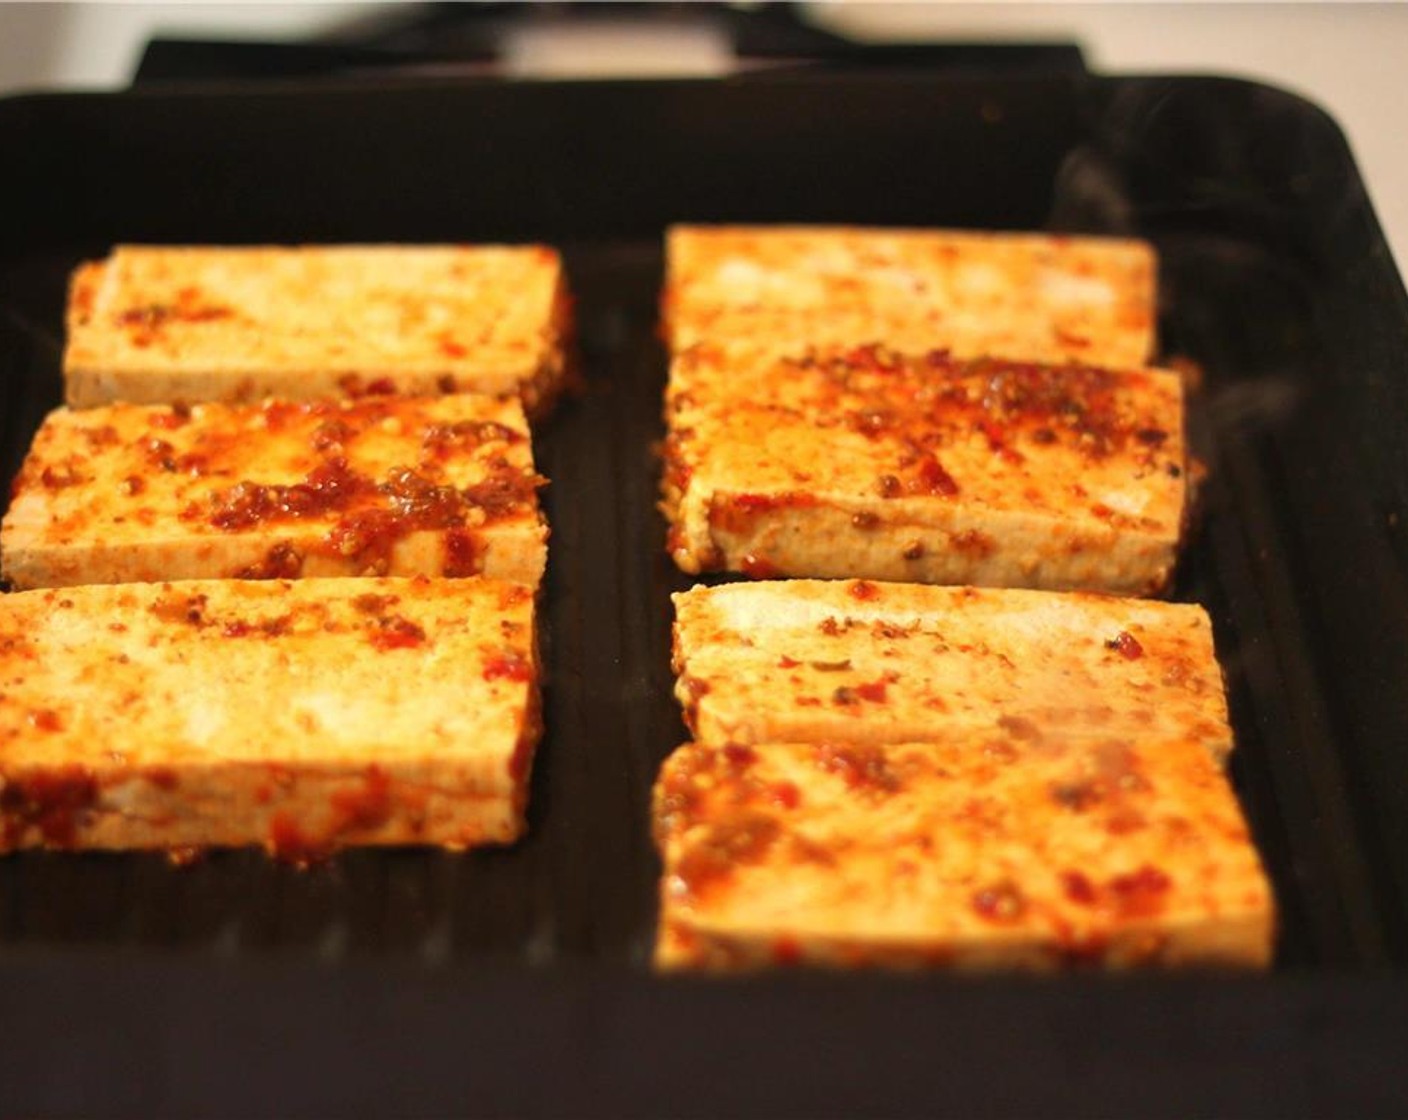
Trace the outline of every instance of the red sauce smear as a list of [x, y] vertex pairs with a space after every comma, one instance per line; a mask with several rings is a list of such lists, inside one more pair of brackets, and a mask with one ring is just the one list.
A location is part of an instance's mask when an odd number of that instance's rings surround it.
[[440, 484], [409, 468], [397, 468], [380, 482], [350, 468], [344, 457], [333, 455], [311, 470], [303, 482], [290, 485], [268, 485], [244, 481], [214, 496], [209, 521], [219, 529], [236, 532], [264, 523], [341, 515], [322, 545], [330, 553], [387, 570], [394, 542], [415, 531], [462, 529], [474, 509], [487, 523], [525, 510], [544, 479], [535, 473], [520, 471], [500, 460], [486, 479], [464, 489]]
[[272, 856], [276, 859], [302, 867], [324, 860], [331, 854], [331, 848], [326, 840], [316, 840], [309, 836], [291, 814], [281, 810], [272, 815], [267, 845]]
[[534, 753], [534, 738], [524, 736], [517, 741], [509, 760], [507, 769], [511, 780], [520, 785], [524, 782], [529, 773]]
[[343, 510], [360, 500], [366, 500], [374, 495], [375, 487], [370, 478], [351, 470], [344, 458], [335, 457], [322, 462], [310, 472], [304, 482], [292, 485], [268, 485], [242, 481], [219, 495], [209, 520], [218, 528], [231, 531], [247, 529], [267, 521], [316, 517], [331, 511]]
[[177, 304], [152, 304], [123, 311], [117, 317], [118, 325], [139, 329], [144, 333], [155, 333], [170, 322], [210, 322], [234, 317], [231, 309], [219, 306], [197, 306], [188, 294], [190, 290], [183, 290], [179, 295]]
[[443, 575], [448, 578], [463, 578], [479, 574], [483, 568], [484, 545], [477, 534], [470, 530], [462, 529], [451, 529], [446, 532]]
[[381, 827], [390, 819], [393, 808], [389, 776], [378, 766], [372, 764], [360, 786], [335, 790], [330, 797], [333, 818], [332, 833], [337, 834], [353, 830], [371, 830]]
[[[980, 432], [999, 459], [1018, 464], [1025, 458], [1014, 447], [1021, 437], [1038, 444], [1065, 443], [1089, 458], [1101, 458], [1133, 442], [1148, 452], [1158, 448], [1167, 434], [1144, 418], [1132, 416], [1117, 392], [1125, 380], [1108, 370], [1073, 363], [1047, 366], [1036, 363], [993, 358], [961, 359], [939, 350], [921, 358], [904, 357], [876, 347], [862, 347], [838, 354], [806, 356], [797, 362], [800, 374], [814, 378], [819, 414], [841, 416], [848, 427], [873, 439], [884, 437], [919, 449], [920, 476], [911, 480], [915, 492], [926, 482], [948, 486], [921, 458], [945, 440]], [[895, 497], [898, 491], [882, 479], [882, 493]]]
[[384, 614], [388, 608], [397, 604], [400, 600], [399, 596], [365, 593], [352, 598], [351, 604], [357, 611], [368, 614], [379, 615]]
[[441, 462], [453, 452], [458, 453], [473, 449], [487, 442], [520, 443], [526, 438], [523, 434], [498, 422], [490, 421], [460, 421], [455, 423], [435, 424], [427, 427], [422, 436], [422, 451], [429, 457]]
[[40, 482], [47, 489], [53, 490], [62, 489], [79, 484], [84, 481], [84, 476], [79, 472], [71, 467], [65, 466], [56, 467], [46, 466], [40, 474]]
[[681, 494], [686, 490], [694, 470], [687, 462], [682, 450], [682, 438], [686, 433], [679, 431], [674, 431], [664, 441], [662, 453], [663, 461], [664, 481], [666, 489]]
[[298, 578], [302, 570], [303, 557], [291, 544], [284, 542], [271, 547], [265, 555], [257, 564], [241, 569], [236, 573], [235, 578], [257, 580]]
[[241, 638], [253, 636], [278, 637], [290, 633], [292, 629], [292, 617], [286, 614], [255, 623], [239, 619], [226, 622], [221, 629], [222, 636], [229, 638]]
[[779, 807], [790, 810], [795, 809], [800, 805], [801, 795], [799, 788], [793, 783], [784, 781], [773, 784], [769, 791], [772, 802]]
[[886, 698], [886, 682], [883, 678], [877, 681], [864, 683], [856, 686], [854, 690], [857, 696], [864, 700], [877, 703], [883, 703]]
[[55, 710], [45, 708], [32, 710], [28, 716], [29, 723], [36, 729], [47, 732], [59, 732], [63, 726], [61, 718]]
[[1167, 874], [1146, 863], [1134, 872], [1113, 877], [1107, 884], [1122, 914], [1142, 916], [1158, 912], [1162, 907], [1172, 882]]
[[692, 701], [696, 702], [710, 692], [710, 684], [704, 679], [686, 675], [680, 678], [680, 685]]
[[764, 813], [740, 812], [710, 824], [699, 839], [684, 852], [676, 866], [676, 875], [688, 895], [697, 898], [716, 885], [728, 881], [737, 867], [760, 861], [779, 837], [781, 830], [777, 821]]
[[800, 943], [794, 938], [785, 936], [779, 938], [774, 942], [772, 955], [774, 963], [783, 967], [796, 966], [802, 960], [802, 951]]
[[167, 430], [179, 429], [189, 423], [191, 412], [189, 405], [178, 404], [172, 406], [168, 412], [157, 412], [150, 415], [147, 421], [151, 427]]
[[179, 774], [173, 767], [165, 766], [155, 766], [147, 768], [144, 775], [147, 780], [158, 788], [167, 791], [174, 790], [179, 785]]
[[957, 495], [960, 489], [956, 481], [931, 453], [921, 458], [915, 473], [915, 485], [911, 485], [909, 489], [940, 496], [949, 497]]
[[972, 896], [971, 904], [974, 911], [986, 920], [997, 923], [1004, 923], [1018, 920], [1026, 911], [1026, 900], [1018, 888], [1010, 882], [1002, 882], [981, 889]]
[[198, 627], [206, 625], [207, 621], [205, 613], [209, 598], [203, 593], [196, 594], [174, 594], [169, 598], [160, 598], [149, 607], [151, 613], [165, 623], [186, 623]]
[[780, 569], [770, 561], [751, 553], [747, 553], [740, 560], [740, 570], [751, 578], [762, 579], [772, 579], [778, 577], [781, 573]]
[[749, 766], [756, 762], [757, 756], [755, 751], [747, 745], [732, 743], [728, 743], [722, 749], [722, 753], [729, 764], [738, 767], [744, 767]]
[[992, 538], [976, 529], [966, 529], [952, 535], [949, 541], [950, 547], [961, 553], [979, 558], [984, 558], [992, 554], [996, 550], [996, 545]]
[[401, 616], [393, 615], [380, 619], [376, 627], [370, 632], [370, 641], [373, 647], [381, 651], [419, 647], [426, 642], [426, 634], [423, 628], [414, 622]]
[[814, 757], [818, 766], [825, 771], [841, 776], [849, 789], [861, 789], [892, 794], [901, 788], [900, 779], [890, 770], [885, 752], [877, 746], [862, 744], [847, 745], [823, 744], [815, 748]]
[[488, 660], [482, 674], [484, 680], [489, 681], [500, 679], [522, 682], [532, 680], [532, 667], [529, 661], [521, 654], [515, 651], [491, 656]]
[[754, 519], [761, 515], [790, 508], [804, 508], [816, 505], [816, 497], [806, 492], [782, 492], [775, 494], [738, 494], [712, 505], [709, 514], [710, 526], [727, 532], [740, 533], [750, 528]]
[[1060, 878], [1063, 890], [1067, 898], [1073, 902], [1085, 906], [1091, 906], [1096, 902], [1097, 896], [1096, 888], [1090, 879], [1082, 872], [1073, 870], [1062, 871]]
[[1125, 631], [1120, 631], [1116, 637], [1105, 642], [1106, 648], [1119, 653], [1124, 659], [1133, 660], [1142, 657], [1144, 651], [1142, 646], [1132, 635]]
[[37, 828], [45, 843], [56, 847], [73, 847], [79, 827], [86, 814], [97, 802], [100, 790], [96, 778], [82, 766], [70, 765], [22, 778], [9, 780], [0, 794], [0, 818], [3, 822], [4, 843], [7, 848], [16, 846], [30, 828]]
[[315, 451], [322, 452], [341, 449], [358, 434], [357, 430], [343, 420], [336, 418], [330, 418], [316, 425], [309, 438], [310, 445]]
[[1068, 782], [1052, 782], [1048, 788], [1053, 801], [1075, 812], [1083, 812], [1103, 802], [1107, 792], [1103, 783], [1099, 781], [1079, 780]]

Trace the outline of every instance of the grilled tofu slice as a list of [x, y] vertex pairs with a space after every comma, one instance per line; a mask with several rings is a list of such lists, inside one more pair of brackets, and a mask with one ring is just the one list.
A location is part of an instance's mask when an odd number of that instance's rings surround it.
[[105, 260], [81, 265], [71, 281], [64, 371], [68, 404], [81, 408], [117, 400], [142, 403], [208, 400], [256, 401], [268, 396], [303, 399], [391, 392], [412, 395], [458, 392], [519, 393], [531, 415], [543, 413], [563, 384], [571, 327], [564, 275], [558, 253], [544, 246], [437, 246], [165, 247], [124, 245]]
[[702, 743], [827, 742], [873, 745], [953, 736], [1002, 734], [1031, 743], [1112, 738], [1197, 742], [1214, 762], [1225, 759], [1233, 745], [1208, 615], [1198, 606], [1082, 594], [885, 584], [866, 581], [770, 581], [695, 588], [675, 596], [674, 665], [687, 724]]
[[744, 339], [794, 355], [809, 346], [883, 344], [895, 349], [923, 351], [942, 347], [962, 357], [989, 355], [1060, 363], [1068, 360], [1121, 367], [1147, 363], [1154, 350], [1156, 262], [1152, 248], [1142, 241], [1029, 234], [802, 226], [744, 227], [678, 226], [668, 231], [664, 324], [667, 338], [676, 351], [697, 343]]
[[995, 359], [960, 360], [942, 352], [908, 357], [874, 346], [785, 357], [701, 344], [675, 358], [668, 392], [663, 507], [671, 523], [668, 547], [678, 566], [689, 572], [723, 569], [759, 576], [864, 577], [883, 580], [1154, 593], [1165, 586], [1174, 567], [1189, 505], [1181, 381], [1175, 373], [1154, 369], [1122, 371], [1085, 366], [1045, 366]]
[[528, 777], [539, 728], [533, 594], [521, 585], [489, 580], [378, 580], [220, 581], [103, 586], [13, 593], [0, 599], [0, 847], [151, 849], [263, 844], [276, 854], [298, 862], [346, 845], [427, 844], [453, 848], [513, 841], [523, 830]]
[[1052, 970], [1073, 966], [1148, 966], [1265, 967], [1271, 958], [1275, 923], [1274, 900], [1231, 789], [1200, 741], [1111, 735], [1085, 742], [1037, 740], [995, 726], [914, 744], [872, 745], [811, 744], [687, 745], [667, 760], [655, 791], [654, 823], [665, 866], [656, 964], [666, 968], [740, 969], [781, 964]]
[[0, 570], [16, 588], [195, 578], [387, 575], [486, 575], [536, 585], [544, 568], [547, 529], [539, 513], [528, 426], [517, 399], [456, 395], [436, 398], [367, 398], [359, 401], [267, 402], [261, 405], [146, 406], [123, 404], [51, 413], [41, 428], [13, 489], [12, 504], [0, 528]]

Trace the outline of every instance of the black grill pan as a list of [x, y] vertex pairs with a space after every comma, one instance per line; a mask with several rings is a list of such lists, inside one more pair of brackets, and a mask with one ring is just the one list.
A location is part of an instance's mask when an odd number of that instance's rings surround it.
[[[1313, 106], [1267, 87], [1214, 79], [1063, 76], [944, 79], [900, 73], [764, 75], [716, 82], [482, 83], [156, 88], [115, 95], [41, 96], [0, 101], [0, 469], [11, 477], [43, 412], [58, 402], [64, 282], [72, 266], [120, 241], [547, 241], [563, 246], [577, 299], [586, 386], [545, 424], [536, 443], [553, 531], [544, 607], [547, 733], [534, 775], [528, 840], [504, 852], [351, 852], [304, 873], [235, 851], [174, 871], [159, 856], [26, 854], [0, 860], [0, 1114], [478, 1113], [756, 1115], [1023, 1114], [1379, 1111], [1406, 1103], [1396, 1064], [1408, 1048], [1408, 659], [1408, 304], [1339, 129]], [[1153, 239], [1161, 254], [1163, 349], [1202, 366], [1191, 437], [1211, 468], [1204, 509], [1173, 592], [1211, 610], [1239, 746], [1232, 771], [1285, 916], [1276, 968], [1269, 976], [962, 980], [818, 975], [663, 981], [648, 974], [658, 864], [648, 837], [648, 792], [659, 762], [685, 735], [670, 694], [668, 594], [687, 583], [668, 563], [654, 498], [664, 355], [655, 333], [663, 227], [674, 221], [827, 222], [1130, 233]]]

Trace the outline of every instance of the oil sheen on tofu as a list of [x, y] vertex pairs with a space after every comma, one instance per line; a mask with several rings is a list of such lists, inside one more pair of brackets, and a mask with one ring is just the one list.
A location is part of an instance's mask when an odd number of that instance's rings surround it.
[[678, 697], [695, 740], [666, 760], [655, 790], [654, 823], [664, 867], [656, 961], [663, 968], [735, 969], [780, 965], [1053, 969], [1073, 967], [1263, 967], [1271, 960], [1276, 920], [1274, 899], [1223, 766], [1233, 743], [1207, 614], [1196, 606], [1077, 593], [803, 580], [738, 583], [677, 594], [674, 654]]
[[676, 353], [697, 343], [743, 339], [784, 355], [797, 355], [804, 347], [878, 344], [921, 353], [940, 347], [964, 358], [991, 355], [1059, 364], [1070, 361], [1118, 367], [1142, 366], [1154, 352], [1156, 259], [1149, 243], [1127, 239], [1036, 234], [811, 226], [676, 226], [667, 235], [667, 278], [662, 306], [667, 337]]
[[72, 278], [67, 317], [68, 340], [63, 363], [67, 403], [82, 408], [118, 400], [148, 403], [206, 400], [256, 401], [267, 396], [296, 399], [393, 393], [421, 396], [455, 391], [518, 395], [531, 415], [544, 414], [564, 382], [571, 329], [570, 302], [559, 254], [546, 245], [149, 246], [123, 245], [104, 260], [81, 265]]
[[534, 470], [527, 423], [517, 399], [460, 394], [433, 398], [372, 397], [361, 400], [172, 406], [118, 404], [83, 410], [59, 409], [44, 420], [14, 486], [11, 506], [0, 528], [0, 563], [6, 578], [19, 588], [166, 579], [387, 575], [467, 576], [480, 574], [536, 585], [544, 567], [547, 533], [535, 492], [544, 481]]
[[905, 355], [873, 344], [780, 357], [739, 347], [698, 344], [675, 357], [668, 391], [663, 506], [671, 522], [669, 549], [684, 571], [731, 570], [759, 577], [860, 577], [898, 581], [1093, 590], [1144, 595], [1163, 589], [1173, 569], [1189, 506], [1182, 389], [1178, 375], [1158, 369], [1117, 370], [1083, 365], [1042, 365], [996, 358], [959, 359], [944, 351]]
[[109, 585], [19, 592], [0, 597], [0, 848], [163, 849], [174, 853], [214, 846], [262, 845], [280, 857], [302, 863], [349, 845], [427, 844], [454, 848], [514, 841], [523, 831], [529, 771], [540, 730], [533, 592], [520, 584], [474, 578], [187, 582]]
[[655, 828], [665, 864], [656, 963], [667, 968], [737, 969], [802, 963], [838, 967], [1058, 970], [1073, 967], [1264, 967], [1271, 957], [1275, 904], [1232, 790], [1202, 745], [1176, 739], [1108, 737], [1096, 743], [1032, 737], [995, 726], [986, 733], [958, 733], [886, 746], [830, 743], [685, 746], [666, 762], [655, 795]]

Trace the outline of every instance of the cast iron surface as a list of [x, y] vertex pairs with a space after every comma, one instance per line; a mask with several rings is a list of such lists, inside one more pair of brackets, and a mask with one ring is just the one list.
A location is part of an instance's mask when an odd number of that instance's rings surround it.
[[[1408, 1046], [1404, 963], [1408, 961], [1408, 578], [1408, 441], [1403, 438], [1408, 306], [1338, 130], [1310, 106], [1259, 86], [1191, 79], [944, 81], [872, 76], [584, 86], [453, 84], [324, 89], [194, 90], [0, 103], [0, 146], [11, 155], [0, 182], [0, 468], [11, 477], [44, 410], [57, 402], [64, 279], [72, 265], [118, 241], [542, 240], [564, 245], [577, 299], [587, 388], [545, 423], [536, 442], [553, 533], [544, 607], [547, 733], [535, 767], [528, 839], [504, 852], [352, 852], [304, 873], [237, 851], [177, 871], [155, 856], [28, 854], [0, 859], [0, 1013], [2, 1109], [47, 1114], [167, 1110], [235, 1113], [278, 1086], [306, 1110], [484, 1107], [475, 1111], [781, 1111], [1010, 1110], [1081, 1111], [1093, 1106], [1309, 1113], [1356, 1087], [1380, 1103], [1393, 1045]], [[668, 593], [686, 584], [667, 562], [653, 499], [664, 356], [654, 332], [663, 226], [680, 221], [825, 221], [1134, 233], [1153, 238], [1162, 255], [1164, 349], [1203, 367], [1190, 425], [1210, 471], [1202, 515], [1173, 592], [1212, 611], [1239, 745], [1232, 772], [1284, 910], [1277, 970], [1271, 977], [969, 982], [821, 976], [704, 984], [648, 976], [658, 866], [648, 835], [648, 789], [661, 760], [685, 735], [670, 694]], [[329, 1062], [344, 1063], [341, 1082], [318, 1076]], [[90, 1022], [64, 1028], [88, 1001]]]

